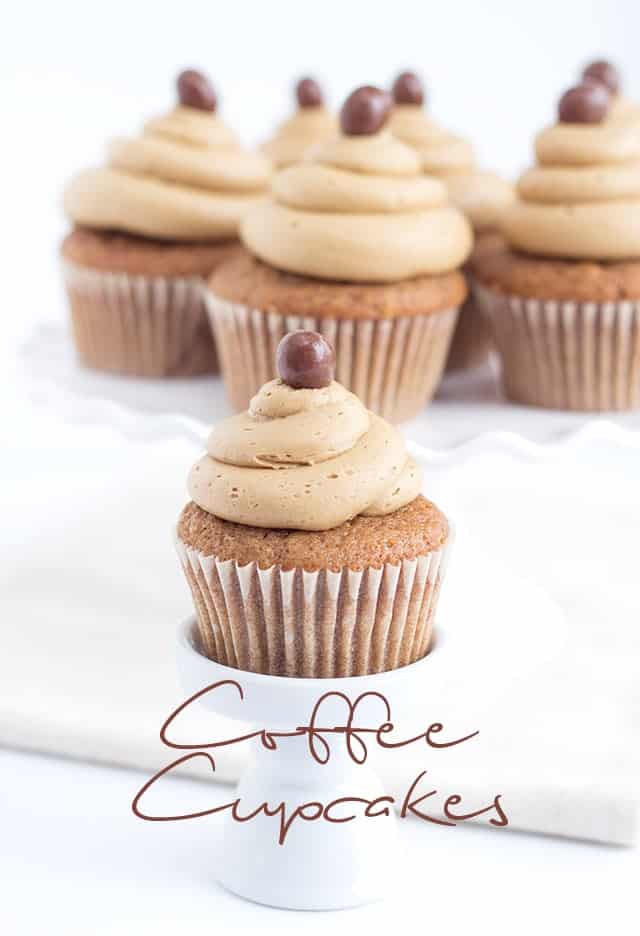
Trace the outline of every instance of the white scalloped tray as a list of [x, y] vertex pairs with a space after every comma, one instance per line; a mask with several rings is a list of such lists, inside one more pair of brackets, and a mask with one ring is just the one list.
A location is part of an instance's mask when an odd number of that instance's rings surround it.
[[[56, 404], [57, 409], [76, 421], [104, 423], [121, 427], [133, 420], [138, 439], [142, 431], [147, 438], [171, 437], [177, 434], [201, 441], [210, 425], [229, 412], [222, 381], [213, 377], [159, 380], [118, 377], [87, 370], [77, 363], [66, 327], [40, 324], [20, 350], [19, 375], [29, 398]], [[540, 445], [584, 438], [616, 444], [640, 445], [640, 412], [607, 414], [595, 417], [591, 414], [551, 411], [515, 405], [502, 400], [494, 364], [483, 370], [445, 378], [437, 397], [420, 416], [403, 426], [405, 435], [430, 450], [437, 460], [446, 460], [485, 447], [511, 450], [524, 457], [540, 457]], [[143, 414], [148, 418], [142, 421], [135, 417]]]

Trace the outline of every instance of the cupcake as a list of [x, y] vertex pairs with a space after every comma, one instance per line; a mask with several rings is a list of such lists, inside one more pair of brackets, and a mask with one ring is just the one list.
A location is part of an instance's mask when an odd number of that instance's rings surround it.
[[610, 95], [603, 85], [593, 82], [569, 89], [559, 101], [557, 124], [542, 131], [536, 139], [537, 165], [523, 174], [518, 183], [518, 200], [503, 218], [505, 239], [479, 257], [473, 266], [502, 358], [504, 387], [510, 400], [547, 408], [594, 411], [631, 409], [640, 405], [640, 227], [638, 223], [638, 201], [640, 197], [640, 129], [634, 123], [609, 119]]
[[286, 334], [277, 349], [279, 378], [267, 382], [254, 397], [247, 412], [229, 418], [211, 432], [206, 453], [192, 468], [187, 482], [191, 500], [181, 512], [177, 528], [178, 553], [193, 596], [202, 651], [216, 661], [240, 669], [280, 676], [339, 677], [381, 672], [408, 664], [428, 654], [450, 536], [446, 516], [422, 495], [421, 471], [406, 451], [400, 432], [370, 411], [334, 378], [334, 351], [319, 333], [299, 331]]
[[286, 332], [302, 328], [320, 331], [336, 349], [337, 380], [361, 398], [368, 408], [394, 422], [413, 417], [428, 402], [441, 376], [460, 304], [466, 296], [465, 279], [458, 269], [470, 253], [472, 234], [464, 215], [448, 203], [444, 185], [421, 174], [418, 156], [384, 129], [390, 110], [390, 95], [369, 86], [354, 91], [341, 110], [341, 133], [315, 149], [305, 162], [276, 173], [271, 196], [249, 212], [241, 224], [241, 237], [247, 250], [220, 264], [209, 281], [208, 306], [216, 335], [227, 392], [234, 409], [244, 410], [261, 385], [274, 377], [275, 347]]
[[[424, 90], [420, 80], [413, 72], [404, 72], [398, 76], [392, 87], [394, 109], [390, 124], [393, 134], [417, 150], [421, 159], [423, 171], [445, 182], [451, 202], [466, 214], [474, 230], [474, 251], [484, 250], [485, 242], [495, 238], [505, 209], [515, 199], [514, 186], [494, 173], [478, 167], [473, 149], [469, 142], [441, 127], [429, 116], [424, 107]], [[474, 300], [473, 283], [470, 278], [470, 296], [461, 310], [447, 361], [447, 370], [461, 370], [484, 364], [492, 345], [490, 331]]]
[[139, 137], [114, 140], [109, 148], [107, 166], [78, 173], [66, 186], [63, 207], [74, 228], [62, 244], [62, 262], [77, 352], [82, 363], [95, 369], [130, 375], [154, 377], [195, 375], [216, 370], [216, 355], [202, 296], [204, 278], [235, 248], [240, 219], [265, 191], [271, 171], [265, 157], [244, 151], [216, 114], [216, 97], [208, 80], [195, 71], [185, 71], [178, 78], [179, 104], [168, 114], [149, 121]]
[[279, 126], [273, 138], [263, 145], [262, 150], [265, 155], [277, 168], [284, 168], [301, 162], [313, 147], [334, 135], [337, 128], [336, 121], [324, 105], [323, 95], [319, 85], [313, 78], [303, 78], [297, 84], [295, 90], [297, 109], [293, 116]]

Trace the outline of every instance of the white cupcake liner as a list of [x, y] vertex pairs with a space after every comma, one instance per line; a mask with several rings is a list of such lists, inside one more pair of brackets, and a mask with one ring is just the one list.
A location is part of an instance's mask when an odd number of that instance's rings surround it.
[[251, 399], [264, 383], [275, 377], [275, 354], [278, 343], [287, 332], [299, 329], [318, 331], [326, 337], [336, 350], [336, 379], [359, 397], [368, 408], [392, 422], [399, 422], [414, 417], [432, 397], [441, 377], [458, 313], [457, 308], [423, 315], [385, 319], [348, 320], [300, 315], [286, 315], [252, 308], [222, 299], [208, 291], [206, 298], [207, 307], [215, 334], [222, 372], [231, 406], [238, 411], [246, 410]]
[[203, 652], [215, 661], [243, 670], [273, 675], [307, 677], [341, 677], [381, 672], [403, 666], [423, 657], [429, 651], [438, 596], [445, 569], [448, 546], [415, 559], [359, 571], [349, 570], [308, 572], [300, 568], [285, 572], [277, 566], [261, 570], [255, 562], [240, 566], [235, 560], [219, 561], [177, 540], [178, 553], [193, 595]]
[[445, 369], [447, 373], [463, 371], [484, 365], [487, 361], [494, 346], [491, 330], [486, 318], [482, 312], [481, 305], [476, 294], [476, 283], [473, 277], [466, 272], [467, 283], [469, 290], [468, 298], [461, 307], [451, 343]]
[[80, 266], [65, 260], [62, 265], [65, 284], [69, 299], [75, 345], [82, 363], [91, 368], [126, 375], [152, 377], [189, 376], [217, 372], [217, 361], [213, 339], [203, 299], [204, 280], [197, 276], [185, 277], [133, 275], [100, 271]]
[[546, 408], [585, 411], [631, 410], [640, 406], [640, 302], [624, 301], [603, 303], [541, 300], [501, 295], [478, 285], [477, 290], [484, 313], [488, 317], [502, 361], [502, 377], [506, 395], [513, 401]]

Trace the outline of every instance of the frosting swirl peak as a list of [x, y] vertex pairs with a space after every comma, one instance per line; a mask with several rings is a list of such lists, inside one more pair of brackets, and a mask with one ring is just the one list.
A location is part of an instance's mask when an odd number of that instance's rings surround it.
[[248, 411], [223, 421], [210, 433], [206, 455], [193, 466], [188, 479], [189, 494], [196, 504], [213, 515], [240, 524], [272, 529], [331, 530], [359, 514], [373, 516], [391, 513], [413, 500], [421, 492], [421, 471], [408, 454], [398, 430], [368, 411], [357, 398], [336, 381], [321, 389], [293, 389], [278, 378], [264, 385], [252, 400]]
[[140, 136], [115, 140], [109, 145], [107, 167], [87, 170], [76, 175], [66, 187], [64, 195], [65, 212], [74, 223], [100, 229], [110, 229], [154, 238], [181, 241], [206, 241], [225, 240], [236, 236], [240, 219], [261, 195], [269, 180], [269, 164], [262, 156], [244, 150], [230, 131], [215, 113], [193, 107], [178, 106], [168, 114], [149, 121]]
[[418, 156], [384, 129], [375, 133], [349, 136], [341, 133], [317, 147], [302, 164], [281, 171], [274, 179], [271, 198], [252, 209], [241, 224], [241, 236], [248, 248], [261, 259], [279, 269], [323, 279], [359, 282], [389, 282], [419, 275], [453, 271], [464, 262], [471, 248], [471, 232], [464, 216], [447, 203], [446, 189], [438, 181], [422, 177]]

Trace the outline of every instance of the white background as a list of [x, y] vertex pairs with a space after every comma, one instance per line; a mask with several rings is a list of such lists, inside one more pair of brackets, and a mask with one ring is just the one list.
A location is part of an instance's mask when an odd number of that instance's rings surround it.
[[[358, 83], [388, 83], [399, 69], [410, 67], [423, 73], [435, 116], [473, 140], [483, 163], [513, 175], [530, 159], [532, 134], [551, 118], [559, 92], [572, 83], [584, 61], [601, 54], [614, 58], [625, 72], [628, 94], [640, 98], [640, 5], [635, 2], [458, 2], [250, 2], [245, 1], [85, 2], [22, 2], [5, 9], [0, 38], [2, 269], [1, 356], [10, 362], [14, 338], [25, 333], [36, 319], [61, 317], [63, 306], [55, 262], [56, 246], [66, 227], [58, 206], [63, 181], [77, 168], [100, 160], [108, 137], [134, 131], [145, 118], [172, 105], [174, 74], [185, 65], [208, 70], [219, 91], [226, 119], [250, 142], [260, 139], [289, 111], [291, 79], [307, 71], [321, 78], [334, 105]], [[638, 913], [632, 902], [638, 876], [638, 852], [475, 830], [403, 830], [410, 864], [405, 901], [361, 912], [304, 918], [251, 907], [222, 894], [212, 883], [209, 864], [215, 836], [198, 823], [154, 827], [138, 824], [128, 814], [126, 804], [140, 779], [136, 774], [0, 751], [0, 926], [7, 934], [199, 932], [328, 930], [350, 932], [359, 925], [410, 926], [445, 933], [614, 932], [637, 933]], [[2, 388], [4, 411], [14, 388]], [[7, 411], [3, 429], [12, 427]]]

